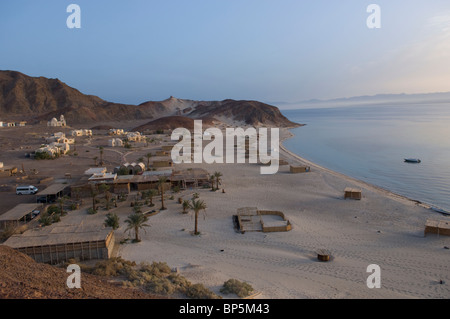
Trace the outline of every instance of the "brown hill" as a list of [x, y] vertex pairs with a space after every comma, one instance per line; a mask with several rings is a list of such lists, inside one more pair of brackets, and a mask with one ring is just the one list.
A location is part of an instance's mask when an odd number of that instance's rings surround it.
[[295, 127], [300, 125], [290, 121], [284, 116], [281, 113], [277, 107], [256, 101], [236, 100], [227, 99], [223, 101], [205, 102], [199, 102], [198, 106], [188, 115], [195, 117], [211, 116], [211, 117], [232, 119], [234, 121], [238, 121], [256, 127], [260, 126], [277, 127]]
[[[166, 130], [180, 128], [185, 128], [189, 130], [194, 130], [194, 119], [184, 116], [168, 116], [166, 117], [160, 118], [149, 122], [149, 123], [140, 126], [133, 129], [133, 131], [137, 131], [142, 132], [148, 130]], [[203, 128], [212, 126], [220, 121], [210, 118], [206, 117], [201, 119]]]
[[129, 288], [125, 288], [108, 282], [96, 276], [82, 273], [81, 276], [81, 289], [71, 289], [67, 288], [66, 282], [69, 275], [64, 269], [46, 264], [37, 263], [30, 257], [4, 245], [0, 245], [0, 299], [10, 298], [11, 299], [150, 299], [155, 297], [141, 291]]
[[[51, 79], [43, 77], [31, 77], [16, 71], [0, 71], [0, 112], [2, 120], [19, 117], [30, 122], [37, 121], [48, 121], [52, 118], [64, 115], [69, 125], [121, 121], [127, 121], [147, 119], [152, 120], [170, 116], [182, 116], [197, 119], [215, 118], [233, 125], [235, 121], [255, 126], [295, 127], [299, 125], [288, 120], [276, 107], [256, 101], [237, 101], [233, 100], [215, 101], [195, 101], [171, 97], [163, 101], [150, 101], [137, 105], [119, 104], [106, 101], [96, 96], [86, 95], [62, 82], [58, 79]], [[167, 119], [157, 125], [167, 128]]]

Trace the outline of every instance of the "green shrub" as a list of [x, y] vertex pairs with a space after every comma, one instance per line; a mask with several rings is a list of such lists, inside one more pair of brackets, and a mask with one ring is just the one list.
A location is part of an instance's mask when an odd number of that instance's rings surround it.
[[136, 263], [125, 260], [120, 257], [117, 257], [113, 258], [109, 258], [111, 259], [101, 261], [96, 264], [93, 270], [94, 275], [105, 276], [118, 276], [123, 273], [124, 268], [128, 267], [131, 268], [136, 265], [134, 264]]
[[51, 214], [55, 213], [59, 214], [60, 213], [60, 209], [59, 207], [55, 205], [52, 205], [48, 207], [47, 210], [47, 214], [51, 215]]
[[161, 295], [169, 295], [173, 294], [176, 290], [174, 286], [167, 278], [163, 277], [162, 278], [158, 277], [154, 277], [145, 285], [145, 289], [149, 292]]
[[146, 272], [155, 276], [162, 276], [166, 274], [170, 274], [171, 270], [167, 263], [163, 262], [154, 262], [151, 264], [147, 263], [143, 262], [145, 263], [141, 263], [140, 270], [142, 272]]
[[87, 209], [87, 213], [91, 215], [96, 214], [97, 214], [97, 210], [95, 210], [91, 207]]
[[34, 158], [34, 159], [39, 160], [46, 160], [53, 159], [53, 157], [49, 154], [45, 152], [36, 152]]
[[194, 284], [189, 286], [186, 292], [186, 296], [193, 299], [220, 299], [221, 297], [217, 295], [202, 284]]
[[240, 282], [239, 280], [233, 279], [228, 279], [230, 280], [226, 281], [220, 291], [221, 292], [225, 294], [233, 293], [242, 298], [250, 296], [253, 291], [254, 291], [253, 287], [249, 284], [245, 282]]
[[48, 213], [44, 212], [45, 213], [42, 213], [40, 217], [39, 222], [42, 226], [48, 226], [52, 224], [53, 220], [53, 219]]

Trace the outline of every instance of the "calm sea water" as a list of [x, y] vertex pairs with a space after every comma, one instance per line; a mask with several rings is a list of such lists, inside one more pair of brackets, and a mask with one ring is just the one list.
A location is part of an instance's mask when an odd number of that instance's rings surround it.
[[[282, 113], [292, 121], [307, 125], [291, 130], [296, 136], [283, 143], [289, 150], [320, 165], [400, 194], [450, 211], [450, 104], [358, 106], [321, 109], [282, 110]], [[423, 161], [419, 164], [409, 164], [404, 162], [404, 158], [418, 158]]]

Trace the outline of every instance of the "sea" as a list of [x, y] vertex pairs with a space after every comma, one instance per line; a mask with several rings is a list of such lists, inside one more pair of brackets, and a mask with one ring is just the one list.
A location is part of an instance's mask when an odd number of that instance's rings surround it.
[[[287, 149], [306, 159], [325, 167], [409, 198], [450, 212], [450, 103], [410, 104], [402, 104], [362, 105], [281, 110], [286, 117], [294, 122], [307, 125], [290, 130], [295, 136], [283, 142]], [[418, 164], [405, 163], [405, 158], [416, 158], [422, 161]]]

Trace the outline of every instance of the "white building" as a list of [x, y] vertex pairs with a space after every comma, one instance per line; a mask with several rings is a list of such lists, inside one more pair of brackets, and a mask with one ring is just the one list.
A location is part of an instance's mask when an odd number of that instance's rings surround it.
[[71, 136], [81, 137], [82, 136], [92, 136], [92, 130], [84, 129], [80, 129], [78, 130], [72, 130], [70, 133]]
[[113, 147], [122, 147], [123, 145], [123, 141], [121, 139], [117, 138], [113, 138], [113, 139], [108, 140], [108, 146]]
[[69, 143], [61, 143], [53, 142], [48, 145], [44, 146], [40, 148], [35, 151], [36, 153], [43, 152], [44, 152], [51, 156], [62, 155], [66, 154], [70, 151], [70, 147]]
[[61, 114], [59, 122], [56, 118], [52, 118], [47, 124], [48, 126], [53, 127], [62, 127], [66, 126], [66, 122], [64, 116], [62, 115]]
[[126, 135], [127, 133], [122, 129], [110, 129], [109, 131], [109, 135]]
[[144, 137], [138, 132], [130, 132], [128, 133], [127, 134], [127, 139], [130, 141], [139, 142]]

